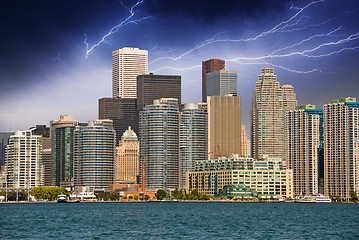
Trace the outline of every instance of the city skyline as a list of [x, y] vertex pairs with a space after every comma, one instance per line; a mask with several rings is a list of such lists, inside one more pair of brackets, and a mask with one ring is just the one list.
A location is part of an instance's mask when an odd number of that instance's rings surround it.
[[[86, 4], [54, 1], [50, 3], [36, 1], [29, 3], [24, 1], [22, 9], [18, 8], [17, 4], [6, 1], [1, 2], [1, 30], [6, 38], [0, 38], [0, 49], [2, 53], [0, 60], [0, 100], [3, 104], [0, 110], [0, 131], [24, 130], [39, 124], [47, 124], [62, 114], [70, 115], [82, 122], [97, 118], [98, 99], [111, 96], [111, 53], [119, 48], [128, 47], [136, 47], [149, 51], [149, 72], [156, 74], [182, 75], [182, 103], [201, 103], [201, 62], [213, 58], [226, 60], [226, 69], [238, 71], [238, 94], [242, 99], [242, 120], [248, 132], [252, 90], [258, 77], [258, 73], [262, 67], [274, 67], [279, 83], [293, 85], [297, 94], [298, 104], [315, 104], [319, 109], [330, 100], [349, 96], [357, 97], [358, 83], [355, 78], [356, 66], [359, 60], [358, 47], [358, 20], [359, 2], [348, 0], [340, 3], [334, 0], [302, 1], [258, 1], [254, 4], [247, 1], [224, 1], [219, 7], [211, 2], [198, 1], [194, 4], [188, 1], [174, 2], [147, 0], [101, 3], [97, 1], [91, 1]], [[101, 43], [101, 39], [108, 33], [111, 27], [120, 26]]]

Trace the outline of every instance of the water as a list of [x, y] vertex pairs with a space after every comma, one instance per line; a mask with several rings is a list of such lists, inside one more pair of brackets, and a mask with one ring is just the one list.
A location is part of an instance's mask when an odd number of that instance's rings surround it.
[[157, 203], [69, 203], [65, 204], [49, 203], [11, 204], [0, 204], [0, 239], [46, 239], [50, 238], [57, 239], [359, 239], [359, 204], [305, 204], [283, 203], [216, 203], [212, 202], [204, 203], [170, 203], [161, 202]]

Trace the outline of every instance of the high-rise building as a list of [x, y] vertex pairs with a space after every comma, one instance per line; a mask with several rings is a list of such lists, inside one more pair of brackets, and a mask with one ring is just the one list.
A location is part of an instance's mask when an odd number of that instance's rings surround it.
[[148, 74], [148, 50], [141, 50], [138, 48], [125, 47], [123, 48], [112, 52], [112, 72], [113, 92], [112, 96], [115, 98], [119, 97], [124, 98], [137, 98], [137, 87], [136, 89], [138, 75]]
[[0, 167], [5, 165], [5, 149], [9, 141], [10, 136], [14, 135], [16, 133], [14, 132], [0, 132]]
[[74, 155], [74, 182], [75, 190], [80, 191], [84, 188], [88, 191], [92, 191], [95, 189], [108, 189], [109, 185], [114, 183], [114, 171], [115, 149], [115, 131], [113, 128], [113, 124], [112, 120], [96, 120], [92, 121], [89, 121], [87, 126], [78, 126], [74, 131], [74, 145], [73, 149]]
[[116, 132], [116, 146], [120, 142], [122, 134], [127, 130], [130, 125], [136, 133], [138, 130], [138, 117], [136, 109], [136, 99], [130, 98], [100, 98], [99, 101], [99, 119], [109, 119], [113, 121], [114, 128]]
[[359, 192], [359, 102], [356, 102], [356, 98], [351, 98], [349, 97], [336, 100], [324, 105], [323, 122], [324, 120], [324, 191], [325, 195], [340, 196], [342, 200], [349, 201], [351, 192], [353, 191], [357, 193]]
[[229, 95], [227, 96], [213, 96], [207, 98], [208, 108], [208, 123], [209, 127], [208, 132], [208, 150], [210, 158], [229, 157], [234, 154], [241, 155], [241, 98]]
[[137, 110], [142, 111], [146, 105], [152, 105], [155, 99], [166, 98], [174, 98], [178, 99], [179, 106], [181, 103], [181, 76], [169, 75], [155, 75], [151, 73], [147, 75], [139, 75], [137, 78]]
[[123, 134], [119, 143], [119, 145], [116, 149], [115, 172], [115, 183], [136, 183], [139, 175], [139, 143], [138, 138], [135, 132], [129, 127]]
[[60, 115], [58, 119], [50, 122], [51, 132], [52, 148], [52, 186], [71, 187], [73, 184], [73, 132], [75, 128], [79, 123], [77, 120], [73, 120], [71, 116], [64, 115]]
[[241, 156], [244, 157], [248, 157], [249, 154], [248, 149], [248, 142], [246, 132], [245, 125], [241, 125]]
[[262, 68], [254, 90], [253, 91], [253, 98], [251, 114], [251, 142], [252, 140], [251, 149], [253, 158], [258, 159], [260, 155], [268, 155], [271, 157], [283, 158], [281, 159], [286, 160], [286, 148], [285, 115], [287, 111], [294, 110], [297, 103], [294, 88], [290, 85], [280, 85], [274, 72], [274, 68]]
[[171, 98], [163, 98], [158, 100], [155, 100], [153, 105], [146, 105], [145, 110], [140, 112], [140, 173], [142, 177], [142, 163], [144, 163], [145, 182], [144, 186], [147, 190], [152, 189], [173, 189], [179, 186], [179, 117], [178, 100]]
[[237, 71], [219, 70], [218, 71], [214, 71], [207, 74], [207, 96], [222, 96], [230, 94], [234, 96], [237, 96]]
[[50, 127], [46, 127], [46, 125], [36, 125], [36, 127], [33, 127], [29, 129], [32, 130], [32, 134], [35, 135], [40, 135], [42, 138], [41, 143], [42, 141], [42, 149], [47, 149], [51, 148], [52, 143], [51, 142], [50, 131]]
[[42, 162], [44, 169], [44, 185], [47, 186], [51, 186], [52, 184], [52, 165], [51, 152], [51, 148], [49, 149], [43, 149], [42, 147]]
[[8, 187], [12, 188], [23, 189], [30, 189], [34, 187], [42, 186], [44, 182], [43, 179], [43, 170], [41, 150], [41, 136], [32, 135], [31, 130], [25, 131], [17, 131], [14, 135], [10, 136], [9, 143], [6, 148], [6, 161], [7, 177]]
[[198, 104], [184, 104], [180, 114], [180, 166], [179, 164], [180, 172], [180, 189], [186, 189], [186, 172], [191, 172], [194, 168], [194, 161], [208, 160], [208, 122], [207, 103], [200, 103]]
[[316, 110], [314, 105], [305, 105], [296, 107], [296, 110], [288, 111], [286, 118], [286, 125], [288, 134], [287, 155], [287, 166], [289, 169], [293, 169], [293, 188], [294, 194], [303, 196], [315, 194], [319, 192], [319, 164], [322, 160], [323, 144], [323, 135], [322, 137], [323, 129], [323, 110]]
[[225, 69], [225, 62], [224, 60], [216, 59], [210, 59], [206, 61], [202, 61], [202, 102], [207, 102], [207, 74], [214, 71], [223, 70]]

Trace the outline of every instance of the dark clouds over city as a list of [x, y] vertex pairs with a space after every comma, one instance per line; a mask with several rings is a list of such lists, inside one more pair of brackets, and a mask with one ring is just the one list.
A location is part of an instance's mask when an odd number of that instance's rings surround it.
[[[201, 101], [201, 61], [211, 58], [219, 58], [227, 60], [227, 70], [238, 70], [238, 88], [243, 104], [242, 114], [244, 123], [248, 125], [252, 90], [262, 67], [273, 67], [281, 84], [293, 84], [299, 104], [316, 104], [319, 108], [325, 103], [333, 99], [346, 96], [358, 97], [359, 83], [356, 72], [359, 61], [359, 1], [353, 0], [284, 1], [280, 0], [236, 1], [225, 0], [219, 1], [188, 1], [145, 0], [134, 7], [132, 18], [129, 11], [138, 1], [106, 1], [42, 0], [28, 1], [0, 0], [0, 131], [13, 130], [23, 130], [36, 124], [45, 124], [63, 114], [68, 114], [81, 121], [97, 119], [97, 102], [99, 98], [111, 96], [111, 51], [127, 46], [137, 47], [149, 50], [149, 70], [158, 74], [169, 74], [182, 75], [182, 98], [184, 103]], [[120, 25], [113, 33], [101, 40], [116, 25]]]

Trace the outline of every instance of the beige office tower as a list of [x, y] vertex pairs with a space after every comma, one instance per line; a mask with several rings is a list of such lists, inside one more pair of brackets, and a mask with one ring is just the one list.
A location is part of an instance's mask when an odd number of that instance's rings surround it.
[[113, 93], [112, 95], [115, 99], [116, 97], [127, 98], [137, 98], [137, 76], [139, 75], [148, 74], [148, 50], [141, 50], [138, 48], [125, 47], [123, 48], [112, 52], [112, 81]]
[[288, 130], [287, 163], [287, 168], [293, 169], [294, 194], [303, 196], [315, 194], [319, 192], [318, 185], [318, 165], [319, 156], [321, 156], [320, 151], [322, 145], [320, 139], [321, 135], [320, 130], [321, 126], [322, 110], [316, 110], [314, 105], [297, 106], [295, 110], [287, 112], [286, 121], [286, 125]]
[[254, 90], [253, 91], [253, 97], [251, 115], [251, 150], [253, 158], [258, 159], [260, 155], [267, 155], [273, 158], [281, 158], [286, 161], [286, 150], [285, 115], [287, 111], [294, 110], [297, 104], [296, 97], [293, 86], [289, 85], [280, 85], [274, 72], [274, 68], [262, 68]]
[[355, 98], [348, 97], [333, 101], [328, 104], [324, 105], [323, 121], [324, 127], [324, 191], [325, 195], [340, 196], [342, 200], [349, 201], [351, 192], [359, 193], [359, 104]]
[[115, 169], [115, 183], [136, 183], [137, 177], [139, 174], [139, 143], [138, 138], [135, 132], [129, 127], [123, 134], [119, 143], [119, 147], [116, 148], [116, 152]]
[[246, 132], [245, 125], [241, 125], [241, 156], [244, 157], [248, 157], [249, 153], [248, 155], [248, 145]]
[[230, 157], [236, 153], [239, 157], [241, 154], [241, 98], [230, 95], [224, 96], [210, 96], [207, 98], [208, 108], [208, 141], [209, 159], [216, 159], [220, 157]]

